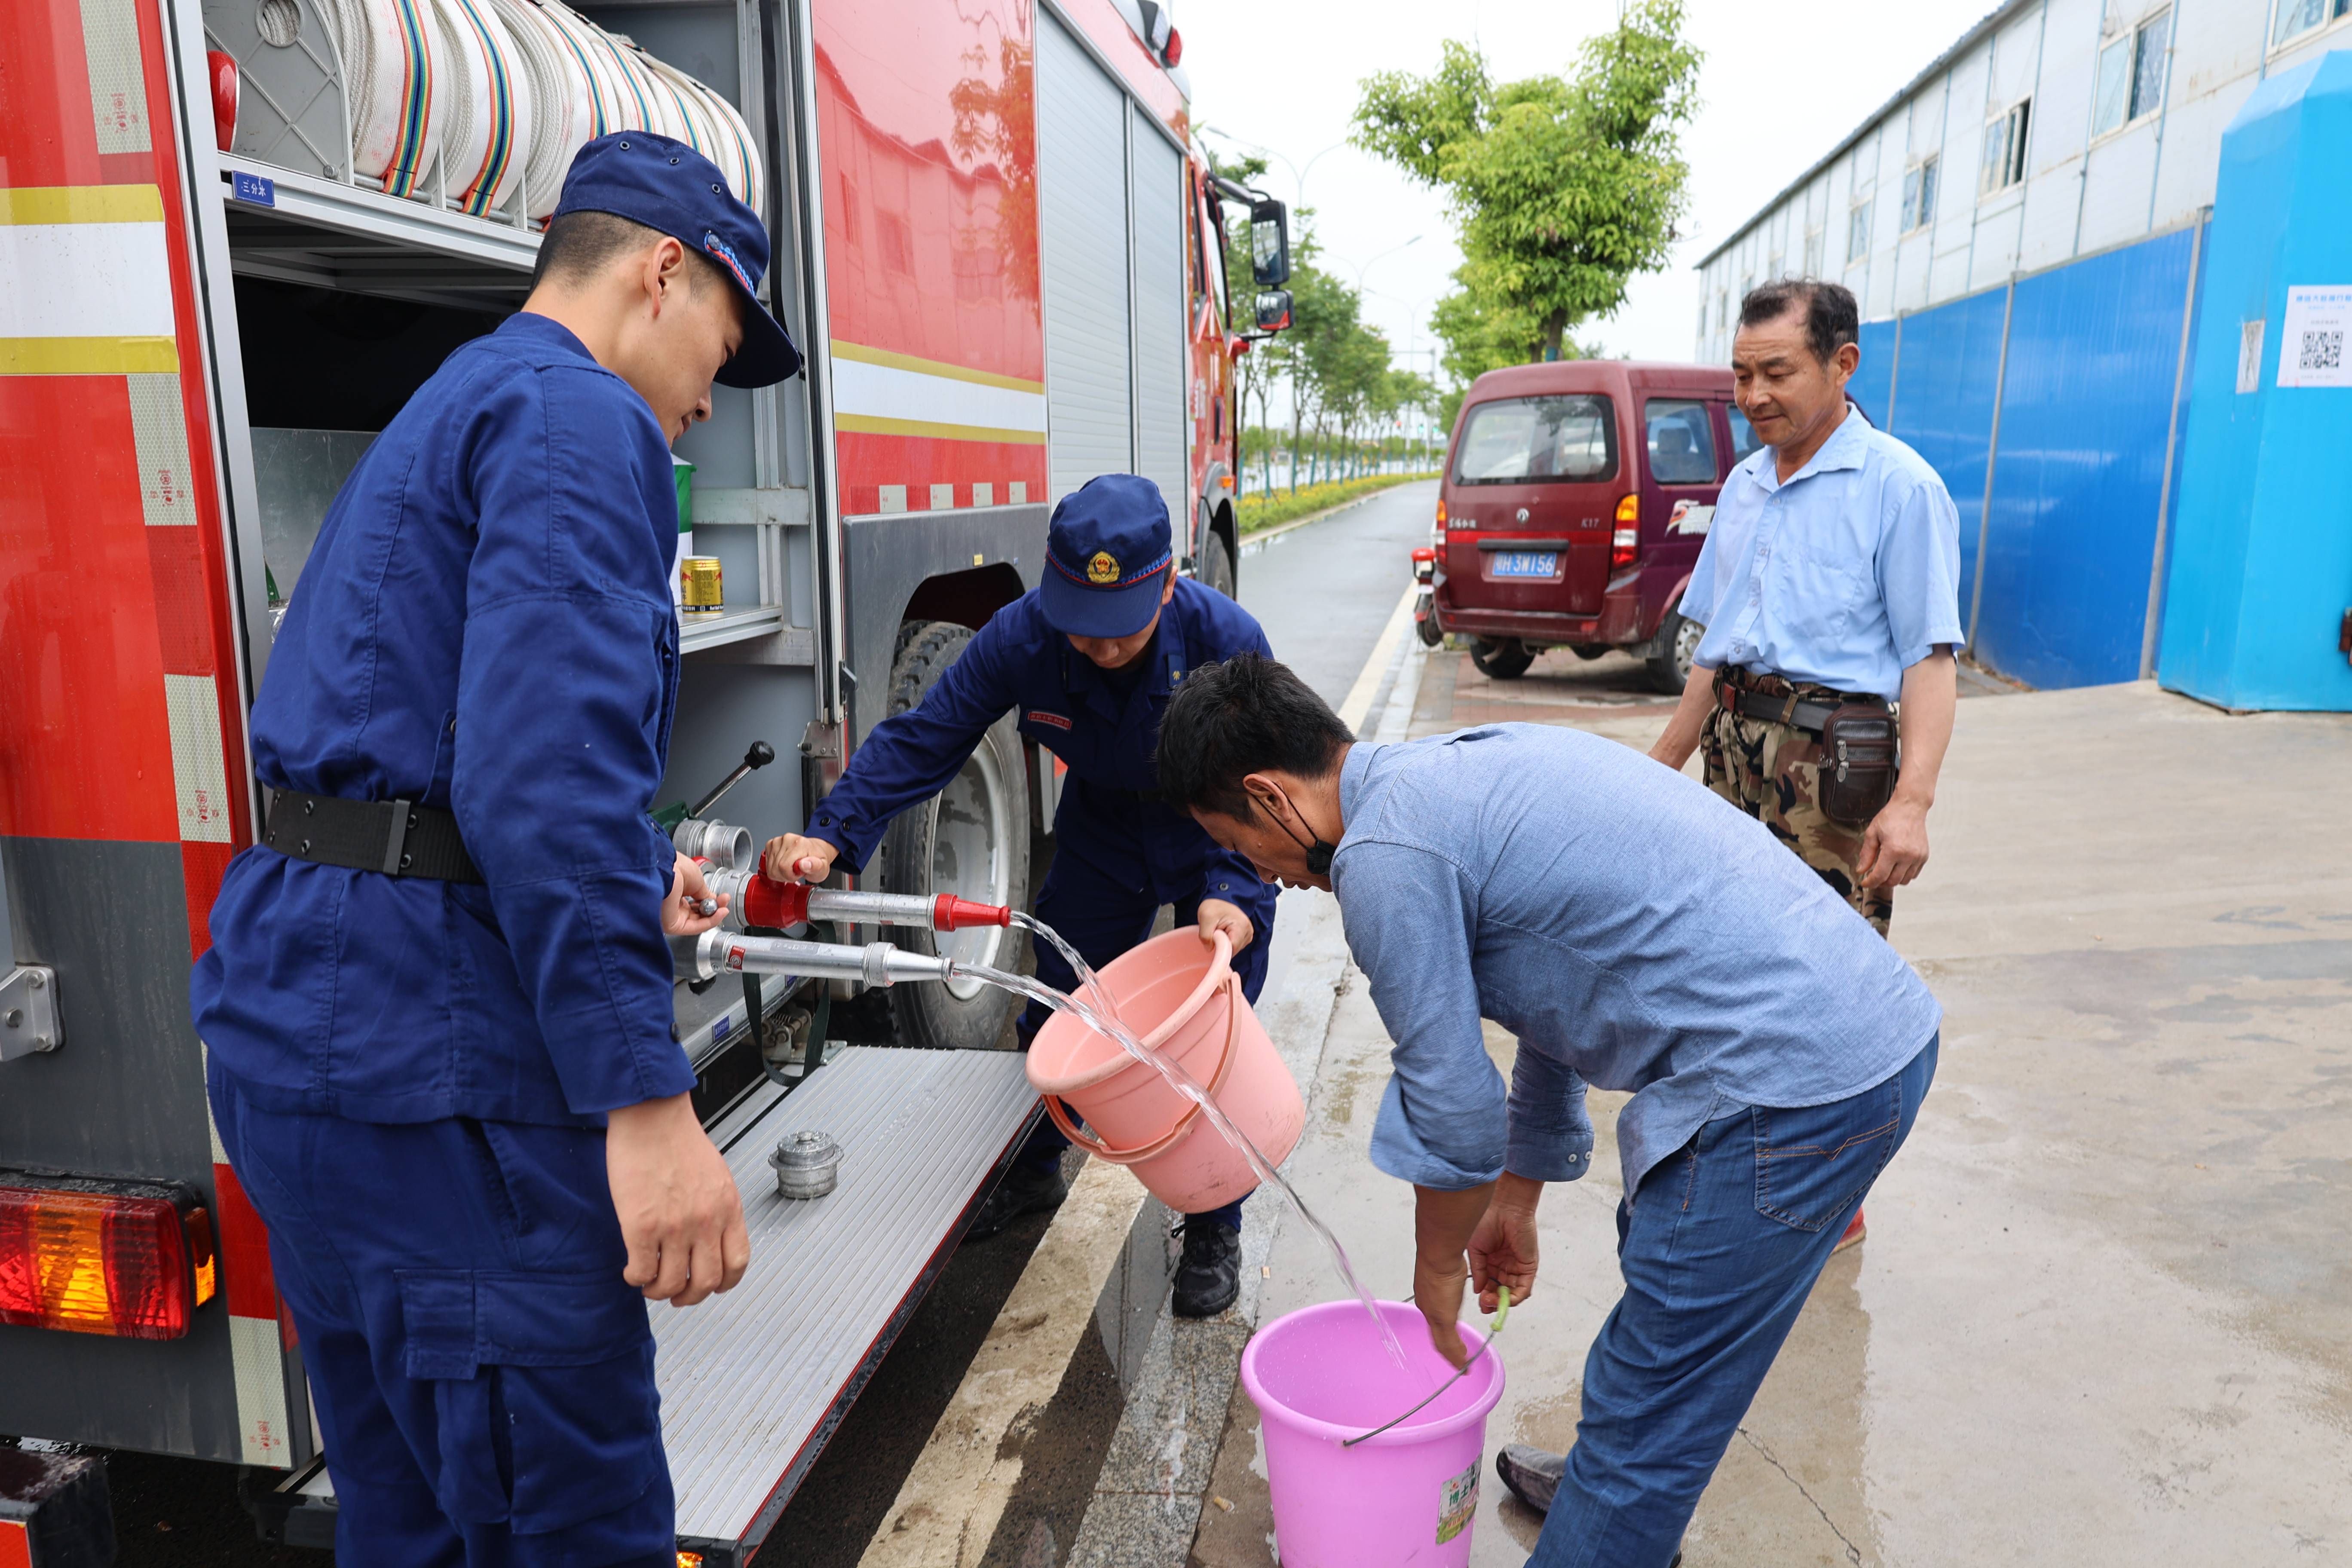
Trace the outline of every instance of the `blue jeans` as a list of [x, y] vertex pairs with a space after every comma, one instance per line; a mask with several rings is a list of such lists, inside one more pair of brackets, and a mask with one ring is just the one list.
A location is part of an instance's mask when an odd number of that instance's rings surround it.
[[676, 1562], [672, 1488], [663, 1449], [646, 1302], [620, 1278], [626, 1254], [609, 1192], [603, 1131], [457, 1120], [389, 1126], [256, 1108], [215, 1064], [207, 1087], [220, 1138], [240, 1183], [268, 1226], [274, 1279], [294, 1318], [338, 1501], [336, 1561], [345, 1568], [655, 1568]]
[[1831, 1253], [1870, 1186], [1908, 1134], [1934, 1074], [1940, 1039], [1933, 1039], [1906, 1068], [1878, 1086], [1838, 1102], [1798, 1110], [1752, 1108], [1707, 1123], [1685, 1148], [1652, 1169], [1618, 1217], [1624, 1289], [1586, 1359], [1578, 1436], [1528, 1568], [1666, 1568], [1702, 1494]]

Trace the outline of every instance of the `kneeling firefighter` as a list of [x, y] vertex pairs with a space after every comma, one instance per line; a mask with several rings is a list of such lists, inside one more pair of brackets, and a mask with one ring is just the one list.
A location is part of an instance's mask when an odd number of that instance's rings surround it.
[[374, 441], [327, 513], [251, 713], [257, 770], [275, 794], [263, 838], [228, 868], [191, 991], [220, 1142], [268, 1229], [276, 1281], [292, 1312], [339, 1506], [337, 1562], [367, 1565], [669, 1563], [677, 1550], [646, 1300], [689, 1305], [736, 1283], [750, 1261], [738, 1190], [688, 1100], [696, 1079], [674, 1032], [672, 961], [664, 935], [708, 929], [688, 906], [709, 889], [646, 816], [664, 772], [679, 673], [678, 628], [667, 580], [677, 529], [670, 441], [710, 413], [710, 385], [764, 386], [793, 374], [801, 357], [752, 293], [768, 255], [765, 231], [712, 164], [679, 142], [635, 132], [593, 140], [573, 161], [522, 311], [453, 353]]
[[[807, 836], [783, 835], [767, 845], [763, 867], [772, 877], [822, 881], [839, 854], [862, 868], [894, 816], [937, 793], [960, 771], [993, 723], [1013, 710], [1024, 736], [1052, 750], [1069, 768], [1054, 824], [1058, 845], [1034, 910], [1097, 970], [1149, 937], [1160, 906], [1174, 904], [1179, 922], [1195, 922], [1204, 943], [1225, 931], [1248, 999], [1256, 1001], [1266, 973], [1267, 943], [1276, 890], [1159, 795], [1154, 757], [1160, 716], [1188, 670], [1269, 647], [1257, 621], [1227, 596], [1176, 574], [1168, 510], [1156, 484], [1131, 474], [1097, 476], [1055, 508], [1041, 585], [994, 614], [917, 707], [875, 726], [833, 792], [813, 810]], [[1240, 1203], [1187, 1218], [1171, 1305], [1177, 1315], [1206, 1318], [1229, 1307], [1238, 1292]], [[1041, 1122], [967, 1232], [972, 1239], [996, 1235], [1023, 1214], [1056, 1206], [1068, 1193], [1058, 1165], [1068, 1141], [1048, 1121]], [[1037, 977], [1067, 992], [1076, 976], [1048, 943], [1034, 946]], [[1050, 1014], [1032, 1001], [1016, 1026], [1024, 1047]]]

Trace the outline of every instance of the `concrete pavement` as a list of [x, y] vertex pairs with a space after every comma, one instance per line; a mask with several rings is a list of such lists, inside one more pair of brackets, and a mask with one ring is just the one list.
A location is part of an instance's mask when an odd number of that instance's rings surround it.
[[[1832, 1262], [1699, 1508], [1687, 1542], [1690, 1564], [2326, 1562], [2352, 1552], [2352, 824], [2343, 808], [2352, 721], [2339, 716], [2228, 716], [2137, 684], [1967, 702], [1931, 826], [1936, 860], [1898, 903], [1894, 936], [1947, 1005], [1941, 1074], [1914, 1134], [1870, 1197], [1871, 1239]], [[1594, 1093], [1595, 1174], [1547, 1195], [1543, 1282], [1499, 1344], [1511, 1384], [1492, 1419], [1472, 1563], [1517, 1568], [1540, 1526], [1493, 1481], [1490, 1453], [1507, 1440], [1564, 1447], [1573, 1435], [1582, 1354], [1615, 1297], [1613, 1116], [1624, 1096]], [[1386, 1076], [1387, 1037], [1354, 975], [1342, 974], [1311, 1094], [1308, 1132], [1287, 1169], [1381, 1295], [1408, 1289], [1410, 1188], [1372, 1173], [1362, 1150]], [[1645, 745], [1665, 716], [1632, 674], [1556, 653], [1518, 682], [1487, 682], [1453, 654], [1431, 659], [1416, 688], [1414, 734], [1495, 717], [1570, 723]], [[1190, 1561], [1205, 1568], [1274, 1562], [1255, 1409], [1235, 1392]], [[1289, 1224], [1274, 1239], [1258, 1321], [1341, 1289], [1313, 1242]], [[1513, 1042], [1490, 1027], [1489, 1048], [1507, 1068]]]

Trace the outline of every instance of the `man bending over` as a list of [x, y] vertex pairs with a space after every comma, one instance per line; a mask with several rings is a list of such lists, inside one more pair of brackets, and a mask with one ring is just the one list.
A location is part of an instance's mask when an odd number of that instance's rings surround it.
[[[1466, 1356], [1455, 1325], [1466, 1280], [1491, 1311], [1500, 1286], [1527, 1300], [1537, 1277], [1538, 1206], [1546, 1183], [1584, 1176], [1593, 1150], [1585, 1085], [1633, 1092], [1616, 1121], [1623, 1194], [1616, 1219], [1624, 1292], [1589, 1352], [1578, 1431], [1530, 1568], [1667, 1568], [1696, 1504], [1853, 1211], [1908, 1133], [1935, 1069], [1941, 1009], [1922, 982], [1853, 909], [1758, 822], [1698, 784], [1613, 742], [1579, 731], [1528, 724], [1482, 726], [1399, 746], [1362, 744], [1285, 665], [1247, 654], [1193, 672], [1169, 706], [1157, 754], [1161, 790], [1266, 879], [1331, 889], [1392, 1046], [1393, 1070], [1370, 1141], [1372, 1163], [1416, 1186], [1414, 1294], [1438, 1351], [1459, 1366]], [[1486, 1053], [1482, 1016], [1519, 1037], [1508, 1086]]]

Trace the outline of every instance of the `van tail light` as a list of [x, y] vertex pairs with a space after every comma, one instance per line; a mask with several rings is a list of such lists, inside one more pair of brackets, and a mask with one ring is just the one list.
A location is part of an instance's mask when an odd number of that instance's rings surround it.
[[1435, 518], [1435, 527], [1442, 531], [1447, 526], [1448, 517], [1446, 505], [1441, 498], [1436, 504]]
[[187, 1335], [194, 1311], [217, 1292], [218, 1278], [211, 1220], [188, 1189], [176, 1184], [115, 1182], [9, 1173], [0, 1184], [0, 1322], [138, 1339], [170, 1340]]
[[1610, 569], [1614, 571], [1633, 564], [1638, 556], [1640, 515], [1638, 494], [1627, 494], [1617, 503], [1610, 558]]

